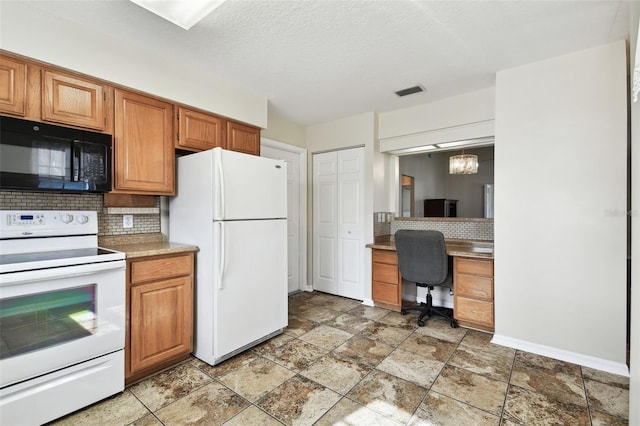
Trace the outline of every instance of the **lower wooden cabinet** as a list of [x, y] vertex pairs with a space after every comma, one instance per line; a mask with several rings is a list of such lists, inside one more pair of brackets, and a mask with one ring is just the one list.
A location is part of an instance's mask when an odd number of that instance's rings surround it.
[[379, 249], [372, 249], [372, 296], [374, 303], [378, 306], [397, 311], [401, 310], [402, 283], [398, 265], [398, 261], [396, 251]]
[[138, 258], [127, 261], [127, 322], [125, 352], [125, 383], [130, 384], [164, 368], [188, 358], [193, 348], [193, 302], [194, 260], [193, 253], [183, 253], [175, 255], [168, 255]]
[[485, 259], [454, 257], [454, 316], [460, 325], [492, 332], [494, 331], [494, 314], [493, 259]]

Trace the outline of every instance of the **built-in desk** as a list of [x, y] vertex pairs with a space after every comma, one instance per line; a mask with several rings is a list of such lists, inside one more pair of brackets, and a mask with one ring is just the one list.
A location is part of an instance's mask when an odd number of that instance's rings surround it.
[[[487, 331], [494, 331], [493, 274], [493, 241], [445, 239], [447, 254], [454, 258], [454, 269], [453, 273], [454, 287], [454, 316], [460, 325]], [[376, 306], [400, 311], [402, 306], [402, 279], [399, 271], [395, 243], [392, 236], [376, 238], [376, 243], [366, 245], [372, 249], [372, 297]]]

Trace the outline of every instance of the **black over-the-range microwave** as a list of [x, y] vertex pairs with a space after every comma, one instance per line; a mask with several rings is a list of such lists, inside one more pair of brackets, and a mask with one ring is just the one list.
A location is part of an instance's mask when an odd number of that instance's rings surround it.
[[111, 159], [112, 135], [7, 117], [0, 115], [0, 189], [7, 190], [72, 192], [111, 192]]

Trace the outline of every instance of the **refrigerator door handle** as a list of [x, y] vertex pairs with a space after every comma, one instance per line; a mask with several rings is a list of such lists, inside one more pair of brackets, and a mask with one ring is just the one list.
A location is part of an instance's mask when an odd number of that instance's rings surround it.
[[219, 203], [219, 219], [224, 220], [225, 218], [225, 193], [224, 174], [222, 166], [222, 151], [216, 157], [216, 166], [218, 174], [219, 180], [219, 199], [218, 197]]
[[218, 289], [220, 290], [224, 289], [224, 283], [223, 283], [225, 264], [225, 237], [224, 226], [223, 222], [215, 222], [218, 224], [220, 233], [220, 247], [219, 262], [220, 260], [218, 275]]

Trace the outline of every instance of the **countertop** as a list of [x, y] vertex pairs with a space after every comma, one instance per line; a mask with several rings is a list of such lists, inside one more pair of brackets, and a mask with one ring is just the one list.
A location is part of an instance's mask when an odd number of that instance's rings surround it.
[[[493, 249], [494, 249], [493, 241], [483, 240], [444, 239], [446, 246], [448, 255], [452, 256], [476, 258], [493, 259], [494, 257]], [[365, 245], [369, 248], [396, 251], [394, 236], [388, 235], [377, 237], [374, 243]]]
[[190, 252], [194, 252], [198, 250], [197, 246], [175, 243], [167, 240], [163, 234], [159, 233], [153, 233], [149, 234], [138, 234], [128, 235], [106, 236], [99, 237], [98, 242], [98, 246], [118, 251], [124, 252], [127, 259], [142, 257], [171, 254]]

